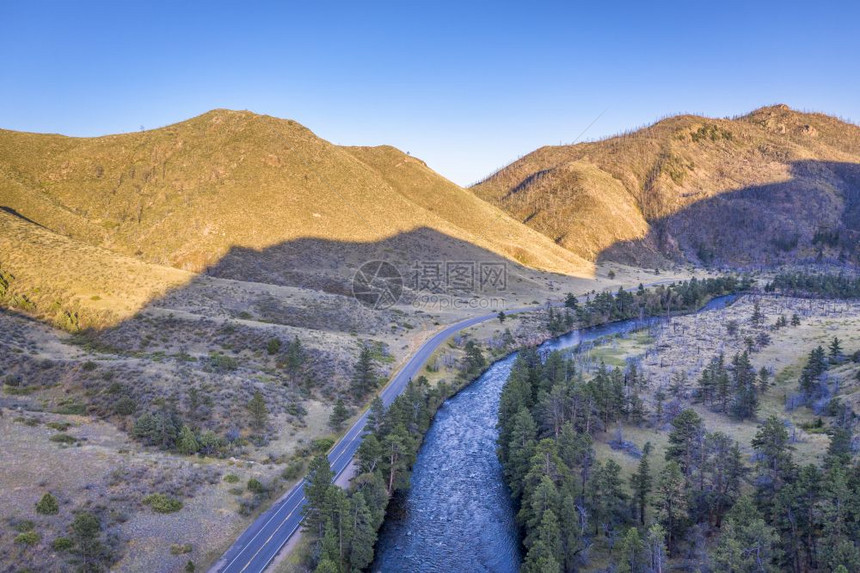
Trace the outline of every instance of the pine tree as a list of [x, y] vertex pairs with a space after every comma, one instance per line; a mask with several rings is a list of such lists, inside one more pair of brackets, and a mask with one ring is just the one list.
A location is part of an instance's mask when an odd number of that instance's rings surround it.
[[349, 417], [349, 413], [342, 399], [338, 398], [330, 416], [329, 423], [330, 428], [336, 431], [340, 431], [343, 427], [344, 423]]
[[194, 455], [200, 450], [200, 446], [194, 433], [187, 425], [183, 425], [180, 432], [177, 442], [177, 447], [180, 452], [185, 455]]
[[312, 460], [305, 481], [304, 492], [307, 502], [302, 511], [304, 516], [303, 529], [320, 538], [325, 534], [324, 527], [326, 523], [326, 504], [329, 490], [332, 486], [333, 475], [328, 460], [325, 455], [320, 454]]
[[734, 397], [731, 410], [732, 415], [736, 418], [742, 420], [754, 417], [759, 407], [755, 372], [750, 362], [748, 352], [734, 356], [732, 373], [734, 392]]
[[775, 496], [789, 479], [794, 470], [792, 456], [793, 447], [789, 443], [789, 435], [782, 421], [772, 415], [760, 426], [751, 443], [752, 447], [758, 453], [758, 460], [756, 465], [758, 474], [757, 485], [757, 494], [760, 507], [767, 509], [771, 507]]
[[403, 426], [399, 426], [386, 435], [382, 443], [383, 459], [387, 473], [387, 492], [390, 497], [396, 489], [402, 489], [408, 486], [408, 476], [409, 465], [407, 456], [409, 449], [409, 438]]
[[252, 399], [248, 403], [247, 408], [251, 416], [251, 426], [257, 431], [263, 430], [268, 422], [268, 410], [261, 392], [258, 390], [254, 392]]
[[588, 495], [588, 504], [592, 514], [595, 534], [602, 530], [608, 535], [612, 534], [618, 525], [624, 522], [627, 515], [627, 494], [622, 487], [622, 483], [620, 475], [621, 468], [614, 460], [610, 459], [603, 463], [596, 464], [590, 484]]
[[504, 459], [504, 470], [508, 485], [514, 498], [519, 498], [523, 492], [523, 484], [530, 467], [531, 460], [535, 450], [537, 431], [536, 425], [528, 409], [521, 408], [514, 419], [507, 446]]
[[354, 369], [352, 384], [352, 393], [359, 400], [375, 388], [378, 383], [373, 361], [372, 353], [368, 345], [363, 345]]
[[765, 317], [761, 310], [759, 302], [756, 300], [754, 303], [754, 311], [751, 320], [752, 325], [757, 328], [761, 326], [765, 319]]
[[376, 395], [372, 401], [369, 410], [365, 428], [367, 432], [375, 433], [381, 431], [385, 418], [386, 409], [380, 396]]
[[727, 515], [714, 556], [714, 561], [718, 570], [746, 573], [777, 571], [774, 561], [777, 554], [776, 546], [780, 538], [774, 529], [767, 525], [752, 501], [748, 496], [742, 496]]
[[639, 573], [645, 570], [647, 557], [645, 546], [636, 527], [630, 527], [620, 543], [618, 550], [619, 559], [617, 565], [619, 573]]
[[829, 346], [829, 358], [830, 362], [834, 364], [838, 364], [842, 360], [843, 356], [843, 352], [840, 341], [838, 337], [834, 337]]
[[669, 461], [661, 473], [654, 504], [658, 510], [658, 521], [665, 529], [667, 535], [669, 552], [673, 552], [678, 541], [686, 530], [688, 517], [688, 503], [683, 475], [680, 467], [676, 461]]
[[799, 315], [797, 313], [793, 313], [791, 320], [791, 326], [795, 327], [800, 325], [801, 323]]
[[669, 435], [665, 456], [666, 460], [677, 462], [685, 478], [689, 482], [699, 460], [704, 437], [704, 423], [700, 416], [692, 409], [685, 409], [672, 422], [673, 428]]
[[355, 492], [351, 498], [352, 516], [352, 528], [353, 532], [349, 559], [352, 570], [364, 570], [372, 563], [374, 555], [374, 549], [377, 533], [373, 518], [364, 496], [361, 492]]
[[486, 360], [483, 355], [479, 346], [472, 339], [466, 342], [464, 349], [466, 353], [464, 360], [464, 365], [463, 372], [464, 378], [472, 378], [481, 372], [486, 366]]
[[651, 445], [649, 441], [644, 447], [643, 454], [637, 469], [630, 479], [634, 502], [638, 515], [640, 524], [645, 526], [646, 520], [646, 510], [648, 503], [648, 498], [652, 488], [652, 477], [650, 471], [649, 457], [651, 449]]
[[88, 512], [81, 512], [76, 514], [70, 528], [72, 540], [75, 546], [75, 552], [80, 560], [83, 571], [101, 571], [101, 565], [106, 556], [106, 549], [102, 541], [102, 524], [98, 517]]

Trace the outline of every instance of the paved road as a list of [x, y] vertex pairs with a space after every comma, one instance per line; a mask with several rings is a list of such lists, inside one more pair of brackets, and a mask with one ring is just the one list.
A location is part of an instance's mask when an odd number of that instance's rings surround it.
[[[265, 570], [281, 549], [299, 529], [302, 518], [302, 509], [306, 502], [303, 489], [305, 484], [304, 479], [253, 522], [212, 568], [209, 573], [259, 573]], [[380, 393], [383, 402], [387, 407], [405, 389], [409, 381], [417, 374], [434, 351], [451, 336], [461, 330], [481, 322], [497, 318], [496, 312], [467, 319], [448, 326], [422, 345], [406, 364]], [[339, 477], [349, 465], [360, 444], [369, 412], [365, 411], [345, 435], [333, 448], [328, 456], [335, 478]], [[513, 314], [536, 309], [536, 307], [508, 310], [505, 314]]]
[[[210, 569], [210, 573], [262, 573], [300, 527], [302, 519], [302, 509], [306, 502], [304, 495], [304, 479], [252, 523], [214, 566]], [[458, 331], [488, 320], [496, 319], [497, 312], [470, 318], [448, 326], [422, 345], [415, 354], [379, 394], [387, 407], [404, 390], [410, 380], [419, 372], [426, 361], [441, 344]], [[361, 442], [368, 412], [365, 412], [334, 447], [328, 456], [336, 480], [349, 465]], [[508, 315], [537, 310], [540, 306], [533, 306], [504, 311]], [[675, 281], [671, 279], [652, 282], [644, 286], [648, 287]]]

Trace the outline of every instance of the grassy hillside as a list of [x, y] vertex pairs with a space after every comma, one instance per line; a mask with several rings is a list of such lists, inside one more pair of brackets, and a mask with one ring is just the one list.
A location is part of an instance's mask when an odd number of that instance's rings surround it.
[[800, 113], [778, 104], [735, 119], [715, 119], [686, 115], [668, 118], [646, 128], [598, 142], [540, 148], [474, 186], [473, 191], [576, 254], [590, 260], [607, 259], [649, 265], [670, 259], [703, 263], [748, 264], [812, 257], [858, 257], [856, 232], [860, 231], [860, 128], [822, 114]]

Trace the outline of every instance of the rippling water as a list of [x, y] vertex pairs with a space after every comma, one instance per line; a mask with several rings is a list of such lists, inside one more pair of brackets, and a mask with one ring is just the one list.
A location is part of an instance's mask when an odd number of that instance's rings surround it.
[[[421, 573], [498, 572], [517, 572], [521, 563], [520, 544], [512, 500], [503, 479], [501, 466], [496, 456], [497, 418], [501, 392], [516, 356], [512, 355], [492, 365], [485, 374], [443, 405], [439, 410], [420, 450], [413, 471], [410, 488], [399, 514], [389, 516], [380, 532], [372, 571]], [[551, 350], [576, 346], [580, 343], [643, 326], [642, 322], [627, 321], [573, 332], [545, 343], [540, 350]], [[702, 311], [722, 308], [737, 297], [729, 296], [712, 300]], [[645, 324], [658, 323], [664, 319], [651, 318]]]

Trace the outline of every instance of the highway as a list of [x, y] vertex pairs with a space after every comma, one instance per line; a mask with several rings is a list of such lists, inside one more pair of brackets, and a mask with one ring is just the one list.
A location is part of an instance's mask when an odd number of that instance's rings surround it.
[[[303, 491], [305, 483], [303, 479], [250, 525], [211, 569], [209, 573], [262, 573], [272, 562], [280, 551], [300, 528], [303, 508], [306, 502]], [[425, 342], [383, 389], [379, 394], [386, 407], [405, 389], [409, 381], [420, 371], [424, 364], [440, 345], [457, 332], [479, 323], [497, 318], [497, 312], [474, 317], [449, 325]], [[367, 410], [332, 449], [328, 457], [336, 481], [350, 464], [361, 442], [368, 414]], [[537, 310], [540, 306], [518, 308], [504, 311], [508, 315]], [[673, 278], [647, 283], [646, 287], [675, 282]], [[552, 306], [562, 306], [561, 302]], [[633, 287], [624, 290], [634, 291]]]
[[[209, 573], [261, 573], [269, 566], [283, 547], [299, 529], [302, 521], [302, 509], [306, 502], [303, 491], [305, 483], [303, 479], [250, 525], [211, 569]], [[402, 393], [411, 379], [416, 376], [432, 353], [450, 337], [459, 331], [484, 321], [496, 319], [497, 312], [467, 319], [453, 324], [443, 329], [422, 345], [419, 349], [380, 392], [381, 399], [386, 406], [390, 405], [397, 396]], [[328, 456], [329, 461], [336, 479], [346, 470], [360, 445], [368, 415], [367, 410], [332, 449]], [[538, 309], [537, 306], [506, 311], [507, 315]]]

